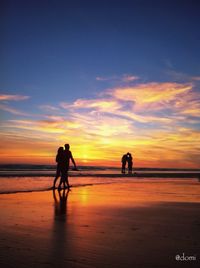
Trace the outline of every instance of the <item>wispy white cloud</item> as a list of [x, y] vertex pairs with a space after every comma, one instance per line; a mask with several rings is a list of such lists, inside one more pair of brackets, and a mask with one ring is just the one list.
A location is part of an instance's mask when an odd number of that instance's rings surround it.
[[1, 94], [0, 97], [0, 101], [20, 101], [25, 100], [30, 98], [30, 96], [17, 95], [13, 95]]
[[113, 79], [113, 76], [112, 78], [110, 77], [97, 76], [96, 79], [98, 81], [107, 81]]
[[[186, 102], [188, 102], [194, 94], [192, 91], [192, 84], [164, 83], [147, 83], [145, 84], [139, 84], [134, 86], [114, 88], [105, 91], [100, 95], [93, 99], [79, 99], [71, 103], [61, 103], [60, 106], [72, 113], [76, 111], [80, 111], [91, 116], [91, 112], [111, 114], [110, 116], [122, 117], [131, 120], [142, 123], [171, 123], [184, 118], [184, 109], [186, 112]], [[197, 102], [195, 106], [197, 109]]]
[[138, 76], [128, 75], [123, 75], [122, 77], [122, 81], [126, 83], [132, 82], [139, 79], [139, 77]]
[[124, 74], [120, 76], [115, 75], [111, 76], [97, 76], [96, 79], [98, 81], [108, 81], [113, 82], [111, 81], [120, 82], [129, 83], [134, 81], [140, 79], [138, 76], [129, 74]]
[[17, 95], [11, 95], [5, 94], [1, 94], [0, 97], [0, 110], [2, 110], [6, 112], [10, 113], [14, 115], [24, 116], [28, 116], [29, 114], [15, 108], [14, 108], [7, 104], [8, 102], [15, 101], [21, 101], [26, 100], [30, 98], [29, 96]]
[[194, 76], [193, 75], [192, 80], [196, 81], [200, 81], [200, 76]]
[[25, 116], [29, 116], [30, 114], [24, 112], [17, 109], [16, 109], [4, 104], [0, 104], [0, 110], [2, 110], [6, 112], [10, 113], [14, 115]]
[[52, 112], [59, 111], [59, 108], [55, 106], [51, 105], [40, 105], [39, 108], [43, 110], [48, 112]]
[[200, 81], [200, 75], [193, 76], [183, 72], [179, 72], [174, 69], [173, 70], [173, 66], [167, 66], [171, 69], [167, 69], [165, 72], [165, 74], [166, 74], [172, 79], [170, 80], [179, 81], [184, 82], [182, 81], [189, 82], [196, 82]]

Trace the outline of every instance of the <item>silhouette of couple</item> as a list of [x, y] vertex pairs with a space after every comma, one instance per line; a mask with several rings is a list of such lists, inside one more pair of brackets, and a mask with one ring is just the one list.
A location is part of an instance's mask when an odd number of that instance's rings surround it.
[[68, 149], [70, 149], [70, 145], [69, 144], [65, 144], [65, 150], [63, 147], [59, 147], [57, 153], [56, 158], [57, 166], [56, 175], [54, 180], [53, 187], [54, 189], [56, 186], [56, 182], [60, 176], [60, 180], [58, 188], [60, 190], [63, 183], [63, 188], [68, 188], [70, 187], [68, 179], [68, 173], [70, 160], [70, 158], [74, 166], [74, 170], [77, 170], [76, 164], [73, 157], [71, 151]]
[[131, 154], [132, 153], [127, 152], [129, 153], [123, 155], [122, 158], [121, 163], [122, 161], [122, 167], [121, 172], [124, 173], [125, 173], [126, 169], [126, 163], [128, 163], [128, 173], [131, 174], [132, 174], [133, 164], [133, 158]]

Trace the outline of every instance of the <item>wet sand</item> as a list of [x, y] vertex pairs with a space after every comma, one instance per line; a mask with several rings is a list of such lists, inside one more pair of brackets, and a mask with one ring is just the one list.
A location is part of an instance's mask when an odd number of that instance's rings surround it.
[[[148, 181], [150, 182], [117, 183], [73, 188], [68, 192], [49, 191], [28, 193], [6, 194], [0, 196], [0, 207], [1, 211], [0, 226], [0, 267], [76, 267], [107, 268], [112, 267], [127, 268], [132, 267], [141, 268], [200, 267], [200, 205], [199, 190], [196, 184], [191, 189], [188, 184], [176, 182], [173, 184]], [[176, 260], [176, 255], [193, 258], [189, 260]]]

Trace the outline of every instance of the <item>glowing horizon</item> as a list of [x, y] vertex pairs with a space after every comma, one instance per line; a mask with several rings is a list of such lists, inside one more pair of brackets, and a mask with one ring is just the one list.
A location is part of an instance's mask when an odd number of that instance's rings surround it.
[[[189, 83], [161, 82], [142, 83], [138, 82], [134, 84], [106, 89], [92, 98], [78, 99], [72, 102], [61, 102], [54, 106], [47, 104], [40, 104], [40, 114], [28, 113], [22, 118], [23, 112], [17, 110], [12, 107], [12, 101], [24, 102], [30, 98], [26, 96], [6, 96], [6, 110], [4, 103], [0, 105], [1, 109], [14, 115], [15, 119], [3, 120], [2, 125], [1, 142], [2, 152], [0, 158], [0, 163], [34, 163], [53, 164], [57, 148], [66, 143], [70, 143], [73, 154], [78, 163], [82, 165], [109, 165], [120, 166], [121, 155], [129, 151], [133, 154], [135, 166], [166, 167], [179, 167], [198, 168], [200, 161], [198, 151], [200, 147], [198, 141], [200, 137], [200, 131], [194, 127], [199, 123], [200, 107], [199, 95], [195, 90], [194, 81]], [[6, 95], [1, 95], [0, 100], [4, 100]]]

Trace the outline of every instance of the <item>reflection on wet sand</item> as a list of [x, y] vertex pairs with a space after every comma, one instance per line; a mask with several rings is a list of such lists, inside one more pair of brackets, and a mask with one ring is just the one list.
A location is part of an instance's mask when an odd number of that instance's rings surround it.
[[0, 207], [1, 211], [0, 224], [0, 244], [3, 267], [28, 267], [32, 268], [39, 267], [45, 268], [60, 267], [80, 268], [91, 267], [99, 268], [116, 267], [120, 268], [139, 267], [145, 268], [154, 267], [179, 267], [180, 263], [175, 262], [174, 256], [183, 252], [198, 255], [199, 249], [199, 227], [200, 221], [199, 210], [200, 206], [199, 193], [199, 182], [193, 181], [163, 181], [157, 182], [150, 180], [144, 181], [134, 181], [127, 183], [119, 183], [82, 187], [72, 187], [70, 193], [66, 190], [60, 192], [56, 191], [4, 195], [0, 196]]
[[54, 263], [56, 267], [57, 266], [61, 265], [65, 260], [65, 256], [67, 255], [70, 248], [68, 245], [69, 243], [69, 239], [70, 239], [68, 235], [69, 233], [69, 228], [67, 223], [68, 217], [67, 207], [67, 203], [69, 192], [69, 190], [65, 190], [59, 191], [54, 189], [53, 191], [54, 205], [54, 216], [52, 230], [52, 239], [51, 243], [52, 249], [50, 260], [50, 263]]
[[53, 197], [55, 202], [54, 207], [55, 205], [55, 220], [57, 220], [57, 217], [62, 215], [66, 215], [67, 211], [67, 200], [69, 192], [69, 189], [65, 189], [61, 191], [60, 191], [53, 189]]

